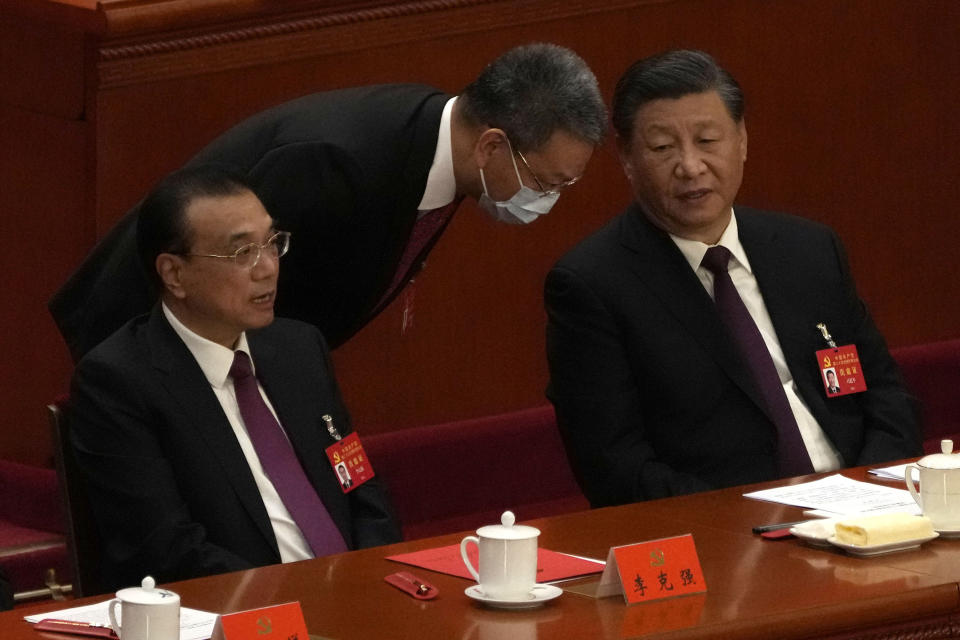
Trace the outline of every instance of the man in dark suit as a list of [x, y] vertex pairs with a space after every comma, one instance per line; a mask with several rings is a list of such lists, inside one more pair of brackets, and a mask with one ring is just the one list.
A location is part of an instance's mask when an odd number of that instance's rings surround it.
[[840, 392], [840, 388], [837, 384], [835, 371], [832, 369], [828, 369], [825, 374], [826, 378], [827, 386], [827, 392], [830, 394], [835, 394]]
[[[548, 316], [549, 398], [553, 402], [569, 457], [584, 492], [594, 506], [619, 504], [906, 457], [921, 453], [915, 411], [898, 370], [855, 287], [841, 242], [828, 227], [800, 218], [732, 205], [741, 182], [747, 147], [742, 94], [735, 80], [702, 51], [673, 51], [636, 62], [618, 82], [612, 111], [622, 163], [636, 199], [625, 211], [562, 258], [548, 275], [545, 291]], [[823, 323], [841, 347], [855, 344], [868, 391], [827, 397], [816, 352], [829, 347], [816, 325]]]
[[336, 466], [337, 473], [341, 484], [344, 489], [352, 488], [353, 482], [346, 468], [345, 464], [341, 463]]
[[163, 582], [318, 556], [398, 541], [401, 535], [385, 494], [375, 477], [345, 495], [324, 450], [336, 441], [324, 424], [328, 416], [342, 435], [350, 430], [350, 421], [335, 381], [325, 340], [314, 326], [273, 316], [280, 255], [285, 253], [290, 236], [280, 231], [241, 175], [207, 165], [172, 173], [145, 199], [140, 212], [138, 243], [145, 269], [152, 264], [162, 299], [150, 313], [130, 321], [79, 361], [71, 389], [72, 441], [98, 526], [104, 561], [102, 572], [107, 588], [136, 584], [148, 573]]
[[[296, 237], [279, 281], [277, 314], [315, 324], [334, 348], [344, 342], [382, 310], [412, 278], [439, 237], [461, 199], [469, 195], [497, 220], [516, 224], [527, 223], [548, 211], [562, 190], [581, 177], [595, 146], [601, 141], [606, 126], [604, 103], [591, 70], [574, 52], [554, 45], [538, 44], [515, 48], [496, 59], [457, 98], [423, 85], [388, 85], [348, 89], [309, 95], [250, 117], [208, 145], [189, 164], [227, 163], [246, 175], [270, 214]], [[156, 299], [138, 265], [135, 242], [138, 208], [133, 208], [101, 242], [50, 302], [50, 309], [76, 360], [130, 318], [149, 309]]]

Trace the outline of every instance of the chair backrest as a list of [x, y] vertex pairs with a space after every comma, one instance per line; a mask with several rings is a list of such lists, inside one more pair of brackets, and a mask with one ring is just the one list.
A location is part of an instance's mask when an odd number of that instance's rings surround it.
[[925, 453], [940, 452], [940, 439], [953, 438], [956, 447], [960, 442], [960, 395], [956, 392], [960, 384], [960, 338], [943, 341], [896, 348], [890, 352], [902, 370], [908, 389], [920, 400], [923, 429], [923, 444]]
[[520, 521], [586, 509], [590, 507], [575, 481], [558, 431], [552, 406], [538, 407], [437, 425], [408, 428], [364, 437], [364, 446], [375, 471], [388, 488], [407, 540], [471, 529], [497, 522], [505, 509], [514, 510]]
[[74, 575], [73, 593], [77, 598], [105, 593], [100, 577], [100, 564], [99, 537], [93, 515], [86, 497], [81, 471], [77, 465], [70, 440], [67, 402], [58, 402], [48, 406], [52, 435], [53, 448], [66, 529], [67, 548]]
[[6, 578], [2, 573], [2, 569], [0, 569], [0, 611], [8, 610], [13, 608], [13, 596], [12, 589]]

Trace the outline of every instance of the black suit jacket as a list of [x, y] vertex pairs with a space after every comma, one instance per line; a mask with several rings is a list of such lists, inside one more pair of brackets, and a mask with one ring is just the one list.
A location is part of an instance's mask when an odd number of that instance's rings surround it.
[[[135, 319], [88, 354], [76, 367], [71, 393], [71, 433], [78, 464], [83, 471], [102, 542], [105, 587], [136, 585], [147, 573], [164, 582], [281, 562], [277, 543], [257, 486], [228, 420], [196, 360], [170, 326], [158, 304], [149, 315]], [[375, 478], [345, 496], [324, 452], [333, 441], [320, 417], [329, 413], [342, 433], [350, 431], [350, 421], [331, 370], [326, 344], [316, 328], [296, 321], [277, 319], [269, 327], [247, 333], [256, 372], [308, 476], [351, 549], [395, 542], [401, 538], [384, 490]]]
[[[560, 259], [548, 276], [545, 290], [548, 315], [547, 344], [550, 372], [548, 395], [554, 405], [571, 463], [585, 493], [594, 506], [618, 504], [776, 478], [776, 429], [762, 408], [758, 392], [708, 293], [669, 236], [649, 223], [638, 206], [634, 205]], [[740, 240], [747, 253], [799, 393], [847, 465], [868, 464], [921, 454], [915, 408], [883, 340], [855, 289], [844, 250], [835, 234], [825, 226], [796, 217], [738, 207], [736, 211]], [[827, 398], [815, 352], [827, 347], [815, 325], [824, 322], [838, 344], [857, 344], [868, 392]]]
[[[436, 147], [442, 110], [450, 96], [423, 85], [384, 85], [318, 93], [297, 99], [250, 117], [212, 142], [188, 163], [227, 163], [247, 175], [268, 212], [276, 219], [278, 228], [292, 232], [291, 246], [280, 273], [276, 307], [278, 315], [303, 320], [319, 327], [333, 348], [345, 341], [372, 318], [393, 277], [412, 230]], [[130, 319], [149, 310], [157, 298], [138, 261], [136, 242], [137, 206], [113, 228], [51, 300], [49, 308], [76, 360]], [[432, 242], [412, 264], [415, 269], [432, 247]]]

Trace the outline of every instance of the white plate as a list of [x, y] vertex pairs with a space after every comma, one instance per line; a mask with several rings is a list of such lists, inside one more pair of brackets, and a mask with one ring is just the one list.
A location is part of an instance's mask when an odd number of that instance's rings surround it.
[[932, 535], [910, 540], [906, 540], [892, 543], [862, 546], [848, 544], [838, 541], [836, 536], [832, 536], [827, 540], [832, 544], [845, 550], [854, 555], [863, 556], [870, 556], [917, 548], [922, 544], [939, 536], [935, 531]]
[[828, 548], [832, 546], [828, 538], [834, 535], [835, 529], [836, 518], [829, 519], [817, 519], [805, 522], [799, 525], [795, 525], [789, 529], [791, 534], [812, 546]]
[[516, 600], [504, 600], [488, 597], [481, 589], [479, 585], [474, 585], [464, 590], [467, 596], [491, 607], [515, 609], [529, 608], [539, 606], [562, 595], [562, 589], [553, 585], [543, 584], [536, 584], [526, 597]]

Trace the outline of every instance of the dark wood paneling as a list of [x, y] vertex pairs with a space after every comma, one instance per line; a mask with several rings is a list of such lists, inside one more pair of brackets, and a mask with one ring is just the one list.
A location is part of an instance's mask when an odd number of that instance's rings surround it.
[[32, 22], [6, 12], [0, 7], [0, 92], [0, 104], [34, 112], [46, 113], [68, 120], [79, 120], [83, 114], [84, 79], [83, 74], [83, 39], [82, 34], [45, 23]]
[[[42, 305], [98, 237], [159, 178], [236, 121], [263, 108], [311, 91], [382, 81], [422, 81], [456, 92], [499, 52], [522, 42], [545, 40], [573, 47], [592, 65], [608, 98], [621, 71], [636, 58], [673, 46], [706, 48], [735, 73], [747, 92], [750, 151], [742, 203], [790, 211], [832, 224], [845, 240], [862, 293], [892, 344], [911, 344], [958, 335], [960, 288], [946, 259], [960, 223], [954, 209], [953, 173], [960, 162], [960, 127], [955, 123], [953, 90], [960, 80], [960, 51], [953, 42], [960, 25], [960, 4], [950, 0], [693, 0], [651, 1], [443, 0], [403, 3], [290, 0], [274, 3], [185, 0], [31, 3], [0, 0], [0, 16], [31, 22], [30, 30], [75, 34], [66, 68], [71, 79], [59, 88], [41, 81], [32, 107], [4, 92], [5, 119], [17, 114], [15, 129], [4, 127], [3, 150], [14, 149], [31, 161], [3, 156], [3, 216], [18, 221], [4, 237], [43, 238], [59, 251], [43, 255], [43, 277], [35, 276], [39, 258], [20, 239], [6, 252], [23, 306], [0, 312], [4, 328], [41, 327], [43, 353], [16, 340], [0, 370], [0, 380], [16, 380], [14, 366], [32, 368], [33, 381], [26, 389], [7, 381], [2, 390], [9, 421], [22, 430], [17, 438], [40, 446], [14, 446], [12, 437], [0, 441], [0, 456], [41, 463], [48, 459], [43, 404], [63, 389], [70, 365]], [[493, 224], [469, 202], [463, 206], [415, 284], [415, 326], [401, 336], [399, 301], [334, 355], [340, 379], [357, 422], [368, 431], [388, 430], [541, 404], [546, 381], [541, 293], [543, 276], [560, 254], [620, 209], [629, 196], [611, 143], [597, 152], [582, 183], [563, 197], [548, 218], [521, 230]], [[29, 110], [58, 115], [59, 127], [21, 127]], [[22, 68], [48, 68], [52, 55], [24, 47]], [[83, 83], [84, 108], [76, 109], [76, 82]]]
[[82, 206], [84, 198], [84, 166], [79, 161], [84, 149], [83, 127], [80, 123], [0, 106], [0, 236], [4, 244], [0, 257], [5, 303], [0, 306], [0, 342], [3, 356], [0, 360], [0, 397], [4, 412], [0, 424], [0, 457], [44, 465], [51, 463], [49, 429], [43, 422], [44, 406], [67, 386], [71, 364], [68, 353], [44, 305], [48, 295], [62, 282], [85, 253], [84, 239], [93, 240], [92, 219]]

